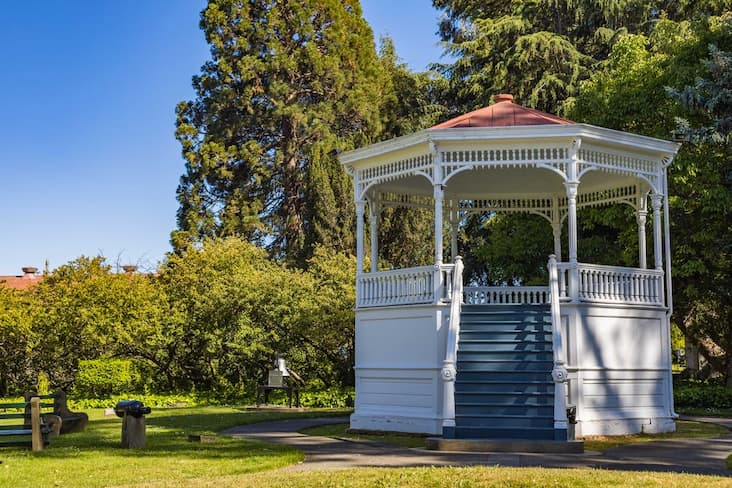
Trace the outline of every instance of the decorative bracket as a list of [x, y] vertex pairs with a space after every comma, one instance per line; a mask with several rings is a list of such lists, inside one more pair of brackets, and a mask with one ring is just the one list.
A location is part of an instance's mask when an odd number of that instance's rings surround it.
[[452, 364], [445, 364], [441, 370], [441, 374], [443, 381], [455, 381], [457, 372], [455, 366]]
[[564, 365], [558, 364], [554, 366], [551, 374], [554, 382], [557, 383], [564, 383], [568, 381], [568, 371]]

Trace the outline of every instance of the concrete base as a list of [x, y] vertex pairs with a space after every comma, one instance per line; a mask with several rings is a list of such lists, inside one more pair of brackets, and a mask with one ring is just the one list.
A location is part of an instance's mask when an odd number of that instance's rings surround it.
[[439, 435], [442, 431], [442, 419], [437, 418], [404, 417], [396, 415], [374, 415], [354, 413], [350, 417], [350, 428], [356, 430], [411, 433], [416, 434]]
[[537, 440], [512, 440], [508, 439], [504, 440], [488, 439], [446, 439], [439, 437], [431, 437], [426, 439], [426, 447], [431, 450], [446, 451], [477, 452], [514, 452], [537, 453], [584, 453], [584, 441], [559, 441]]
[[675, 432], [676, 427], [674, 419], [669, 417], [657, 417], [653, 418], [639, 418], [596, 420], [584, 420], [578, 423], [577, 436], [603, 436], [630, 435], [643, 433], [650, 434]]

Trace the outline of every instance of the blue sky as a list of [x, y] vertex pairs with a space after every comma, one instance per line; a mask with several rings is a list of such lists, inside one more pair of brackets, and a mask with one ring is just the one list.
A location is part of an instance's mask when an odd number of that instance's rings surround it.
[[[190, 80], [208, 57], [208, 48], [197, 24], [205, 0], [152, 0], [146, 1], [78, 0], [66, 2], [45, 0], [4, 4], [0, 21], [0, 63], [4, 66], [0, 82], [2, 108], [0, 120], [0, 229], [0, 275], [19, 274], [21, 266], [55, 267], [81, 255], [105, 255], [111, 264], [134, 263], [151, 270], [170, 249], [169, 235], [175, 226], [175, 192], [183, 167], [178, 144], [174, 137], [175, 104], [193, 96]], [[415, 70], [422, 70], [431, 62], [438, 61], [442, 52], [436, 35], [438, 14], [427, 0], [362, 0], [363, 11], [376, 36], [389, 35], [394, 39], [398, 54]]]

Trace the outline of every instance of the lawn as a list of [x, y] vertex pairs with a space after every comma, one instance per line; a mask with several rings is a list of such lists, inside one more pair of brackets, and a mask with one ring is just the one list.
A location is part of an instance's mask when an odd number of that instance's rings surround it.
[[304, 456], [297, 450], [286, 446], [269, 444], [256, 441], [219, 438], [214, 443], [194, 443], [187, 440], [189, 434], [212, 434], [229, 427], [268, 420], [301, 416], [343, 415], [344, 411], [312, 411], [296, 414], [251, 412], [229, 407], [208, 407], [204, 408], [156, 408], [147, 418], [147, 445], [143, 451], [120, 449], [121, 420], [116, 417], [104, 417], [102, 410], [89, 410], [90, 422], [85, 432], [66, 435], [52, 439], [50, 448], [38, 453], [23, 449], [7, 448], [0, 449], [0, 486], [47, 486], [94, 487], [161, 482], [176, 484], [192, 479], [209, 479], [273, 469], [299, 462]]
[[[352, 469], [326, 472], [273, 470], [303, 461], [302, 453], [292, 448], [249, 440], [218, 438], [214, 443], [192, 443], [187, 440], [189, 434], [211, 434], [232, 426], [282, 418], [344, 415], [344, 410], [315, 410], [299, 413], [263, 413], [228, 407], [207, 407], [203, 408], [156, 408], [147, 419], [148, 432], [147, 447], [141, 451], [124, 450], [119, 447], [121, 420], [115, 417], [104, 417], [101, 410], [88, 411], [91, 420], [86, 431], [53, 439], [50, 448], [37, 454], [23, 449], [0, 449], [0, 487], [38, 486], [95, 487], [106, 486], [209, 487], [369, 487], [373, 486], [404, 487], [534, 487], [557, 486], [587, 487], [620, 486], [656, 486], [665, 488], [693, 486], [732, 486], [730, 479], [661, 473], [633, 473], [587, 469], [577, 470], [484, 467], [454, 468]], [[423, 439], [417, 436], [390, 436], [375, 436], [375, 440], [403, 442], [407, 439]]]
[[732, 481], [728, 478], [683, 474], [616, 471], [585, 469], [509, 468], [492, 467], [442, 468], [431, 467], [427, 468], [366, 468], [326, 471], [286, 471], [268, 472], [208, 479], [191, 480], [182, 485], [174, 482], [142, 486], [169, 487], [210, 487], [214, 488], [247, 487], [307, 488], [311, 487], [334, 488], [408, 487], [421, 488], [479, 488], [483, 487], [524, 488], [566, 487], [577, 488], [630, 487], [685, 488], [694, 487], [715, 488], [732, 486]]

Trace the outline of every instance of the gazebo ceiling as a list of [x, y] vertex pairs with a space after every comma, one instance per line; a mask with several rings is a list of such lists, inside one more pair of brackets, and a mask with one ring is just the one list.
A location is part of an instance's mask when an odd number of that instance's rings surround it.
[[543, 112], [513, 103], [513, 96], [509, 94], [494, 95], [494, 104], [459, 116], [436, 125], [431, 128], [434, 129], [485, 127], [499, 127], [545, 125], [568, 124], [574, 124], [574, 122]]

